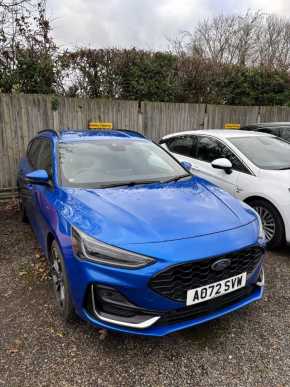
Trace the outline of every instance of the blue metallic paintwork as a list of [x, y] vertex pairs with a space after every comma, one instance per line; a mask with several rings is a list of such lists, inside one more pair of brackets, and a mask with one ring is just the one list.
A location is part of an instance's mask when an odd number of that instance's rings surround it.
[[[253, 230], [252, 226], [248, 226], [238, 230], [232, 230], [225, 233], [215, 234], [209, 236], [163, 243], [155, 243], [147, 245], [138, 245], [134, 251], [152, 256], [157, 258], [157, 262], [153, 265], [137, 270], [129, 270], [114, 268], [107, 266], [81, 262], [74, 258], [71, 250], [67, 249], [66, 256], [70, 258], [71, 263], [69, 268], [71, 276], [76, 276], [82, 269], [83, 279], [76, 284], [77, 288], [75, 294], [80, 306], [83, 301], [82, 296], [85, 289], [85, 283], [100, 282], [118, 288], [131, 301], [141, 307], [148, 309], [154, 309], [164, 311], [186, 306], [182, 303], [176, 302], [161, 296], [151, 290], [148, 286], [148, 282], [153, 275], [165, 269], [170, 265], [180, 262], [188, 262], [226, 253], [234, 250], [226, 247], [226, 243], [233, 244], [235, 251], [239, 250], [247, 244], [248, 246], [253, 244], [253, 239], [248, 238], [248, 234], [252, 234]], [[257, 272], [253, 277], [248, 279], [250, 283], [254, 283], [257, 276]], [[83, 286], [82, 292], [78, 293], [79, 289]], [[222, 246], [219, 248], [215, 247], [218, 245]]]
[[117, 327], [112, 325], [101, 322], [97, 322], [85, 311], [81, 317], [88, 320], [95, 326], [113, 330], [117, 332], [126, 333], [147, 336], [162, 336], [201, 324], [220, 317], [240, 309], [252, 303], [261, 299], [263, 295], [263, 288], [258, 288], [255, 292], [251, 297], [247, 297], [238, 303], [229, 307], [224, 308], [217, 311], [198, 318], [186, 321], [181, 323], [164, 326], [160, 326], [148, 328], [146, 330], [140, 331], [136, 330], [133, 332], [129, 329]]
[[256, 221], [256, 217], [241, 207], [238, 201], [231, 200], [231, 207], [223, 202], [217, 194], [212, 195], [207, 188], [207, 184], [196, 177], [192, 177], [189, 181], [182, 181], [165, 184], [156, 183], [148, 185], [127, 188], [100, 189], [96, 190], [72, 189], [65, 189], [63, 195], [67, 195], [63, 203], [62, 214], [70, 222], [91, 236], [108, 243], [122, 247], [128, 244], [157, 242], [188, 238], [210, 234], [236, 228], [249, 223]]
[[[163, 297], [151, 290], [148, 284], [151, 277], [173, 264], [216, 256], [239, 250], [264, 241], [258, 241], [258, 223], [255, 214], [230, 195], [205, 180], [195, 177], [187, 180], [162, 184], [156, 183], [142, 186], [92, 190], [64, 188], [58, 186], [57, 142], [78, 141], [89, 138], [85, 133], [67, 133], [58, 138], [50, 134], [46, 137], [52, 140], [53, 176], [54, 188], [38, 185], [27, 187], [21, 183], [21, 177], [32, 170], [26, 158], [20, 161], [18, 178], [22, 193], [28, 191], [29, 200], [25, 199], [26, 210], [37, 238], [44, 252], [48, 257], [47, 242], [49, 233], [56, 238], [64, 255], [66, 267], [70, 281], [71, 292], [77, 313], [95, 325], [109, 328], [122, 332], [161, 336], [165, 334], [210, 320], [242, 307], [262, 297], [263, 290], [258, 290], [250, 297], [232, 306], [194, 320], [168, 326], [153, 327], [140, 331], [98, 321], [89, 316], [84, 308], [84, 298], [88, 285], [94, 282], [110, 285], [118, 289], [133, 303], [143, 308], [164, 311], [176, 309], [186, 305]], [[120, 269], [94, 263], [82, 261], [74, 257], [71, 244], [71, 225], [75, 226], [93, 237], [110, 244], [156, 258], [156, 264], [137, 270]], [[99, 137], [128, 138], [128, 134], [113, 132], [100, 132], [94, 137], [90, 131], [90, 139], [95, 140]], [[256, 283], [261, 267], [247, 279], [247, 283]], [[147, 141], [136, 137], [135, 141]]]
[[25, 175], [26, 178], [33, 180], [37, 183], [38, 182], [48, 182], [49, 179], [48, 174], [45, 170], [35, 170], [37, 171], [30, 172]]

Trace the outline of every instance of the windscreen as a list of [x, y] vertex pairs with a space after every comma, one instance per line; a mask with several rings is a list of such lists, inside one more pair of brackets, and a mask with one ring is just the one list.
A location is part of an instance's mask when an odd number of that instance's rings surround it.
[[248, 136], [250, 137], [228, 138], [228, 140], [234, 145], [254, 164], [262, 169], [271, 170], [275, 170], [290, 169], [290, 143], [287, 142], [277, 137], [259, 136]]
[[59, 145], [59, 170], [61, 183], [63, 186], [96, 188], [114, 184], [138, 183], [160, 181], [179, 176], [185, 175], [186, 171], [166, 152], [155, 144], [148, 141], [120, 139], [115, 140], [109, 139], [100, 139], [95, 141], [94, 140], [68, 143], [63, 143]]

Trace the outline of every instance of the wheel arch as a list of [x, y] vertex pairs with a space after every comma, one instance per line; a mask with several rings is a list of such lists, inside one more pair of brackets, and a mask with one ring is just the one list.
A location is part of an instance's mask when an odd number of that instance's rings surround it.
[[50, 259], [50, 251], [53, 241], [56, 241], [61, 252], [64, 257], [64, 253], [62, 245], [57, 235], [51, 229], [49, 230], [48, 230], [46, 238], [45, 250], [45, 254], [49, 261]]
[[249, 204], [253, 201], [256, 200], [262, 200], [269, 203], [271, 205], [278, 211], [281, 217], [283, 217], [282, 216], [279, 210], [275, 204], [272, 201], [265, 197], [260, 195], [251, 195], [253, 196], [249, 196], [242, 200], [246, 203]]
[[49, 260], [50, 258], [50, 251], [53, 241], [56, 239], [54, 235], [50, 230], [47, 235], [46, 242], [46, 255]]
[[285, 222], [282, 215], [280, 211], [274, 203], [270, 200], [262, 196], [256, 195], [252, 195], [254, 196], [250, 196], [244, 199], [243, 201], [249, 205], [250, 205], [251, 202], [255, 200], [260, 200], [264, 201], [268, 203], [272, 206], [273, 206], [280, 216], [282, 221], [284, 232], [284, 236], [286, 236], [286, 233]]

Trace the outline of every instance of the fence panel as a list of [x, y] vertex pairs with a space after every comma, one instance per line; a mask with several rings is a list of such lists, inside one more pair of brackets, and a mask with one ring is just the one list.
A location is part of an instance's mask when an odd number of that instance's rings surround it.
[[189, 104], [185, 103], [183, 104], [171, 103], [149, 102], [145, 102], [141, 104], [141, 109], [143, 116], [143, 127], [145, 135], [156, 141], [165, 135], [178, 131], [190, 130], [203, 128], [205, 113], [205, 105], [201, 104]]
[[289, 107], [279, 106], [267, 106], [265, 107], [261, 107], [260, 112], [261, 122], [289, 122], [290, 120], [290, 109]]
[[251, 123], [257, 122], [259, 113], [259, 107], [253, 106], [240, 106], [218, 105], [207, 105], [207, 122], [205, 126], [206, 129], [210, 129], [223, 128], [226, 123], [236, 123], [241, 124], [241, 126]]
[[226, 123], [239, 123], [243, 125], [258, 121], [259, 117], [263, 121], [290, 121], [290, 107], [251, 107], [218, 105], [165, 103], [155, 102], [141, 102], [140, 109], [137, 101], [128, 101], [97, 99], [56, 97], [40, 95], [6, 95], [0, 94], [0, 193], [15, 187], [17, 165], [21, 156], [24, 152], [30, 139], [39, 131], [48, 128], [59, 130], [59, 128], [86, 129], [89, 121], [112, 122], [114, 129], [120, 128], [136, 130], [142, 132], [151, 139], [157, 140], [167, 134], [179, 131], [207, 128], [223, 128]]
[[0, 191], [15, 188], [16, 184], [16, 177], [17, 165], [21, 156], [25, 153], [26, 148], [29, 141], [38, 131], [48, 128], [59, 130], [59, 128], [84, 129], [88, 127], [88, 122], [92, 120], [97, 121], [107, 121], [112, 122], [114, 128], [125, 128], [134, 130], [138, 130], [140, 125], [138, 114], [138, 102], [82, 99], [59, 97], [55, 100], [58, 105], [53, 107], [54, 97], [39, 95], [6, 95], [0, 94]]

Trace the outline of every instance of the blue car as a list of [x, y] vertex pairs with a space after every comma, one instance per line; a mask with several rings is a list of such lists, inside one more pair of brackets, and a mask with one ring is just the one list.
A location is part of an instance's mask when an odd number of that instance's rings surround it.
[[265, 250], [265, 239], [259, 216], [249, 207], [207, 181], [192, 175], [189, 171], [190, 165], [180, 163], [163, 149], [136, 132], [123, 130], [101, 131], [60, 131], [47, 130], [39, 132], [29, 143], [26, 155], [20, 162], [18, 173], [18, 185], [20, 193], [23, 221], [29, 221], [49, 262], [55, 296], [62, 317], [66, 320], [71, 320], [77, 315], [98, 327], [126, 333], [153, 336], [161, 336], [217, 318], [261, 299], [264, 286], [264, 278], [262, 266]]

